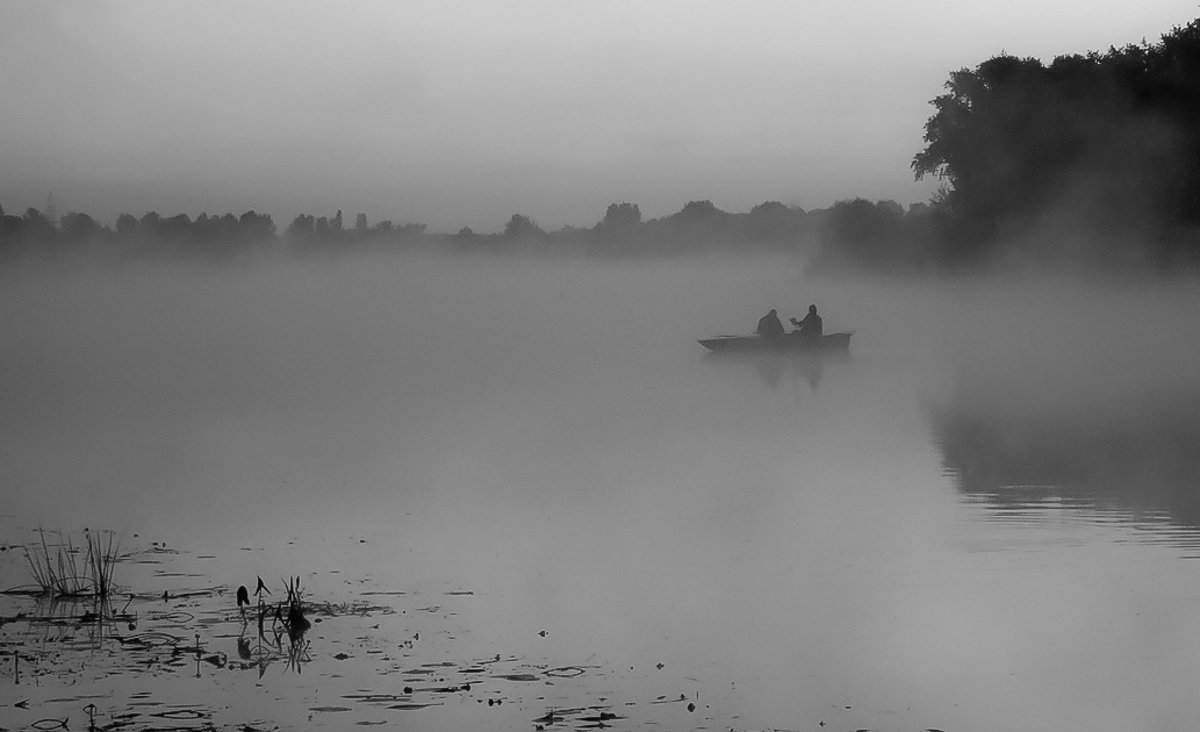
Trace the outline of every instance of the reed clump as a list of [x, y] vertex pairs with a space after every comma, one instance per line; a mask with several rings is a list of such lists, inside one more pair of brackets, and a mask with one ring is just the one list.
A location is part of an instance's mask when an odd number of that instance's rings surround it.
[[116, 565], [119, 560], [120, 542], [113, 531], [92, 531], [84, 529], [82, 542], [78, 544], [72, 536], [57, 532], [57, 541], [47, 540], [47, 531], [38, 528], [39, 541], [25, 547], [25, 555], [34, 581], [42, 594], [57, 597], [86, 597], [107, 598], [115, 592], [114, 578]]
[[285, 624], [290, 635], [294, 638], [301, 635], [311, 627], [311, 623], [304, 615], [304, 602], [301, 590], [299, 576], [286, 581], [287, 596], [286, 603], [287, 610]]

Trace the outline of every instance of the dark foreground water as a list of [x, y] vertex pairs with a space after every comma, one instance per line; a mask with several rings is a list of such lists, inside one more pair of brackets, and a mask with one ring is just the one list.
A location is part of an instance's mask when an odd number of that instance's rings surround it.
[[[256, 263], [236, 270], [32, 268], [4, 274], [0, 295], [0, 586], [20, 589], [31, 581], [23, 550], [42, 528], [71, 534], [112, 529], [121, 540], [120, 591], [109, 607], [0, 596], [0, 728], [239, 729], [458, 729], [1155, 730], [1200, 726], [1200, 551], [1200, 341], [1194, 333], [1200, 298], [1188, 282], [1150, 287], [977, 282], [896, 284], [805, 281], [792, 261], [613, 264], [411, 259]], [[769, 307], [794, 316], [820, 303], [828, 330], [856, 330], [848, 357], [712, 358], [695, 338], [748, 330]], [[261, 577], [279, 602], [285, 577], [301, 577], [311, 629], [293, 641], [272, 616], [241, 615], [233, 593]]]

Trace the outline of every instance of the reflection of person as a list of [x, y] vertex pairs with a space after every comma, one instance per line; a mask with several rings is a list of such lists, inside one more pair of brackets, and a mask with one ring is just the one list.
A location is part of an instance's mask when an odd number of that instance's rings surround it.
[[785, 335], [784, 329], [775, 309], [772, 309], [759, 320], [756, 330], [756, 334], [765, 338], [777, 338]]
[[812, 392], [816, 392], [819, 384], [823, 375], [824, 359], [819, 357], [815, 358], [801, 358], [796, 363], [799, 373], [807, 382]]
[[817, 314], [817, 307], [813, 304], [809, 306], [808, 313], [804, 319], [798, 321], [794, 318], [790, 319], [793, 325], [797, 326], [799, 335], [807, 337], [820, 337], [823, 333], [823, 324], [821, 316]]
[[782, 380], [784, 373], [784, 362], [778, 359], [756, 359], [754, 365], [759, 377], [766, 386], [774, 390], [778, 388]]

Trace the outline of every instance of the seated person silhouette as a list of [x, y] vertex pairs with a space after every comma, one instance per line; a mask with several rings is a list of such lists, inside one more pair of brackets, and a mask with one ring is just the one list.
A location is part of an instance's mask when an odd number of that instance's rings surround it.
[[817, 312], [815, 304], [809, 306], [808, 313], [803, 320], [797, 320], [794, 318], [790, 318], [791, 323], [798, 328], [797, 334], [803, 337], [820, 338], [823, 334], [823, 325], [821, 316]]
[[755, 333], [764, 338], [779, 338], [785, 335], [784, 329], [775, 309], [772, 309], [759, 320]]

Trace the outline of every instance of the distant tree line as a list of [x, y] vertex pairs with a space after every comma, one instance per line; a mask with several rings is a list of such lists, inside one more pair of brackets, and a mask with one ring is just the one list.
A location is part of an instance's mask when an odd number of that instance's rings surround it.
[[338, 210], [335, 216], [330, 217], [299, 214], [286, 229], [285, 238], [295, 244], [313, 247], [350, 243], [359, 243], [416, 239], [423, 235], [426, 227], [422, 224], [395, 224], [390, 220], [383, 220], [371, 226], [365, 213], [357, 213], [353, 228], [344, 227], [342, 211]]
[[798, 207], [790, 207], [778, 202], [769, 202], [757, 205], [748, 213], [732, 213], [721, 210], [708, 200], [689, 201], [680, 211], [664, 217], [644, 220], [638, 204], [627, 202], [609, 204], [601, 220], [589, 228], [569, 226], [554, 232], [547, 232], [534, 220], [524, 214], [513, 214], [499, 236], [482, 237], [466, 228], [454, 238], [465, 244], [480, 247], [517, 248], [590, 254], [600, 256], [665, 256], [726, 250], [768, 250], [802, 252], [810, 249], [816, 217]]
[[231, 253], [250, 243], [273, 239], [276, 235], [275, 226], [270, 215], [249, 211], [237, 216], [230, 214], [211, 216], [202, 213], [194, 219], [183, 213], [164, 218], [156, 212], [149, 212], [139, 218], [127, 213], [120, 214], [111, 228], [98, 222], [89, 214], [77, 212], [65, 213], [57, 223], [36, 208], [28, 208], [22, 216], [8, 215], [0, 205], [0, 254], [71, 251], [87, 246], [98, 247], [115, 244], [127, 249], [169, 252], [191, 251], [199, 253]]
[[6, 215], [0, 207], [0, 253], [74, 251], [88, 246], [140, 253], [190, 254], [226, 257], [268, 246], [297, 253], [354, 251], [375, 248], [405, 249], [420, 246], [458, 250], [604, 256], [672, 256], [703, 252], [760, 250], [812, 254], [817, 239], [828, 234], [831, 227], [867, 231], [855, 217], [860, 208], [883, 212], [870, 232], [895, 219], [906, 220], [928, 208], [920, 204], [905, 211], [897, 202], [842, 202], [829, 209], [807, 210], [773, 201], [760, 204], [745, 213], [725, 212], [706, 199], [688, 202], [678, 213], [644, 221], [637, 203], [611, 203], [598, 223], [588, 228], [570, 226], [548, 232], [527, 214], [513, 214], [498, 233], [479, 234], [465, 227], [454, 234], [430, 234], [424, 224], [396, 224], [387, 219], [371, 224], [365, 214], [356, 214], [353, 226], [347, 226], [341, 210], [332, 216], [298, 215], [279, 233], [270, 215], [251, 211], [217, 216], [176, 214], [164, 217], [153, 211], [138, 217], [125, 213], [118, 216], [112, 228], [83, 213], [67, 213], [57, 223], [35, 208], [28, 208], [22, 216]]

